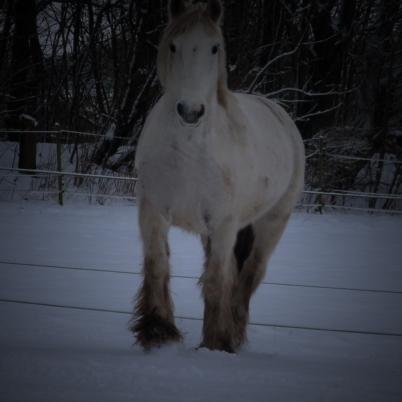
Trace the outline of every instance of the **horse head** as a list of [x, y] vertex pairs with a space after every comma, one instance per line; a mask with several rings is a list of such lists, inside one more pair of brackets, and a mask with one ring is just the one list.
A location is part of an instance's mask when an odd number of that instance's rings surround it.
[[220, 22], [222, 14], [222, 6], [219, 0], [209, 0], [207, 6], [195, 6], [187, 8], [183, 0], [171, 0], [169, 6], [169, 22], [162, 39], [158, 53], [158, 74], [166, 95], [171, 99], [174, 110], [180, 123], [185, 126], [196, 127], [201, 123], [204, 117], [208, 115], [209, 109], [215, 102], [223, 103], [224, 93], [227, 88], [226, 79], [225, 56], [223, 36], [220, 27]]

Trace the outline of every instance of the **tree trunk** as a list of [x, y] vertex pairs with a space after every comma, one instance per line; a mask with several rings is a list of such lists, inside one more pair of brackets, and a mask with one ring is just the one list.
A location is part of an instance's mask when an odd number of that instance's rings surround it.
[[[11, 99], [8, 104], [10, 112], [6, 123], [9, 128], [24, 130], [31, 129], [36, 126], [35, 121], [37, 117], [38, 100], [43, 70], [42, 52], [39, 43], [36, 22], [37, 13], [35, 0], [17, 0], [14, 4], [14, 20], [15, 26], [12, 49], [11, 63], [12, 73], [10, 93]], [[21, 134], [20, 141], [19, 167], [25, 169], [36, 169], [36, 140], [33, 134]]]

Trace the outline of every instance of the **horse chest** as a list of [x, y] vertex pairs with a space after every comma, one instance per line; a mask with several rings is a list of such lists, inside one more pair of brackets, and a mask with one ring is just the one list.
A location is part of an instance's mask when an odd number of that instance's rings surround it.
[[223, 206], [227, 206], [232, 201], [230, 172], [222, 168], [203, 152], [199, 149], [191, 149], [192, 147], [181, 147], [174, 144], [170, 144], [163, 149], [148, 153], [138, 167], [138, 173], [140, 181], [140, 187], [143, 194], [165, 216], [174, 224], [188, 230], [201, 233], [206, 231], [206, 221], [217, 213], [222, 214]]

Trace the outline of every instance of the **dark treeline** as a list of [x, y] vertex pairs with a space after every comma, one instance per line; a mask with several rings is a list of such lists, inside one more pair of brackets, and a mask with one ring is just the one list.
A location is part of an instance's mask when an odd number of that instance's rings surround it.
[[[402, 90], [402, 8], [400, 0], [225, 0], [224, 28], [228, 57], [229, 85], [231, 89], [259, 93], [279, 100], [295, 119], [305, 140], [324, 132], [329, 143], [342, 143], [345, 149], [356, 155], [367, 156], [393, 154], [401, 160]], [[161, 33], [167, 21], [167, 0], [0, 0], [0, 125], [10, 129], [26, 130], [32, 128], [50, 130], [56, 127], [102, 133], [113, 131], [115, 136], [130, 138], [134, 148], [147, 112], [161, 94], [155, 67], [157, 47]], [[24, 135], [20, 141], [20, 167], [35, 168], [35, 138]], [[104, 141], [93, 157], [96, 162], [105, 164], [121, 145], [117, 139]], [[134, 159], [130, 156], [113, 163], [115, 168]]]

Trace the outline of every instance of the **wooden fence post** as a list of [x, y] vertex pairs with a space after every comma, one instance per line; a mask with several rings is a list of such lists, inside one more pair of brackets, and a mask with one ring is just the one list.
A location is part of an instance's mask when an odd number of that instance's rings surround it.
[[[324, 182], [325, 160], [325, 151], [326, 153], [325, 147], [324, 138], [321, 134], [318, 139], [319, 141], [318, 158], [319, 156], [318, 169], [318, 177], [319, 191], [323, 193], [325, 186]], [[318, 210], [321, 214], [323, 213], [323, 209], [325, 206], [324, 198], [322, 194], [319, 194], [318, 199], [319, 205]]]
[[[57, 155], [57, 170], [61, 173], [63, 168], [62, 159], [62, 147], [60, 141], [60, 135], [62, 132], [60, 131], [57, 135], [56, 145]], [[64, 202], [63, 197], [64, 190], [63, 187], [63, 176], [59, 174], [57, 178], [58, 182], [58, 197], [59, 203], [62, 207]]]

